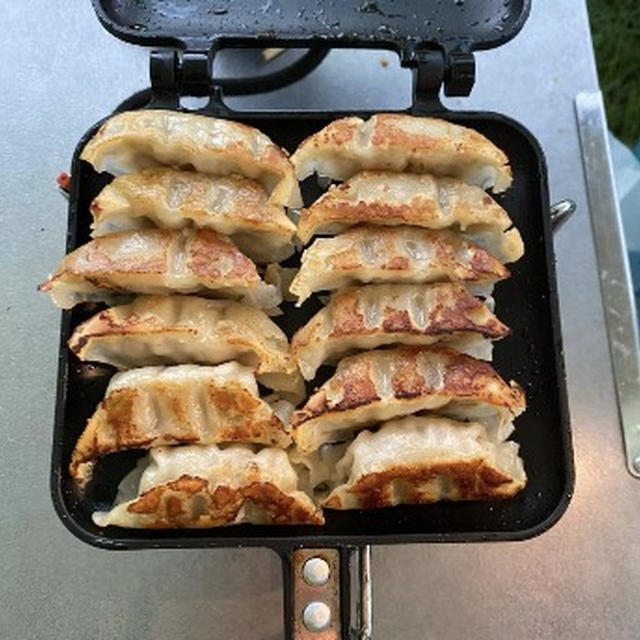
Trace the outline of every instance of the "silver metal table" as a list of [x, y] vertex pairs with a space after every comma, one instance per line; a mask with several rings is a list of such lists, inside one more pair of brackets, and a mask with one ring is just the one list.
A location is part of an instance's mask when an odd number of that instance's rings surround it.
[[[67, 168], [76, 141], [90, 125], [147, 82], [147, 52], [120, 42], [101, 29], [87, 0], [64, 3], [3, 1], [0, 5], [0, 46], [1, 198], [2, 366], [0, 438], [0, 639], [119, 639], [147, 640], [276, 639], [282, 636], [281, 561], [269, 550], [109, 552], [92, 549], [71, 536], [57, 520], [47, 493], [53, 413], [59, 314], [34, 288], [63, 255], [67, 208], [53, 186], [58, 171]], [[375, 637], [380, 640], [535, 638], [638, 638], [640, 578], [640, 486], [625, 469], [573, 105], [576, 93], [598, 88], [583, 0], [538, 0], [522, 33], [499, 50], [478, 54], [478, 80], [471, 99], [450, 101], [453, 107], [500, 110], [526, 124], [542, 143], [548, 159], [552, 199], [574, 198], [579, 210], [556, 235], [560, 297], [577, 469], [576, 491], [568, 512], [550, 532], [528, 542], [473, 545], [376, 547], [373, 552]], [[410, 101], [410, 78], [389, 52], [333, 52], [320, 68], [297, 85], [262, 98], [233, 99], [233, 106], [373, 108], [400, 108]]]

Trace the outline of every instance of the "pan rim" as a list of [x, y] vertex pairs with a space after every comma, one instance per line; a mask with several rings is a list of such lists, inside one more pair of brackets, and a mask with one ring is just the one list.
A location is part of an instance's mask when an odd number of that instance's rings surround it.
[[[286, 536], [268, 534], [269, 527], [262, 527], [265, 535], [207, 535], [212, 529], [201, 529], [203, 536], [184, 536], [136, 538], [105, 533], [97, 534], [80, 524], [69, 510], [63, 494], [62, 475], [66, 470], [63, 463], [64, 413], [66, 404], [67, 378], [70, 358], [66, 344], [70, 329], [71, 311], [63, 311], [61, 317], [56, 400], [51, 461], [50, 492], [55, 511], [66, 528], [76, 537], [94, 547], [110, 550], [138, 550], [142, 549], [264, 547], [283, 553], [295, 548], [304, 546], [344, 548], [372, 544], [454, 543], [516, 541], [531, 539], [547, 531], [558, 522], [567, 509], [573, 494], [575, 479], [570, 420], [563, 350], [552, 231], [548, 217], [543, 216], [544, 243], [548, 274], [549, 307], [551, 315], [562, 444], [564, 481], [559, 501], [541, 522], [524, 529], [501, 531], [456, 531], [432, 533], [406, 533], [359, 535], [322, 533], [322, 526], [308, 528], [319, 530], [315, 533]], [[431, 115], [462, 123], [467, 119], [503, 122], [524, 137], [536, 155], [543, 207], [549, 203], [546, 160], [539, 143], [530, 131], [519, 122], [498, 112], [478, 111], [443, 111]], [[218, 105], [214, 114], [207, 108], [193, 112], [179, 107], [178, 111], [229, 118], [250, 119], [268, 118], [273, 120], [296, 119], [333, 119], [353, 115], [365, 118], [380, 112], [366, 110], [341, 112], [313, 111], [234, 111], [223, 105]], [[75, 249], [80, 181], [75, 179], [72, 183], [68, 214], [66, 252]], [[73, 154], [72, 165], [73, 173], [79, 166], [79, 157], [90, 137], [112, 114], [90, 127], [80, 139]], [[423, 110], [409, 109], [386, 112], [426, 115]], [[118, 528], [117, 532], [128, 530]]]

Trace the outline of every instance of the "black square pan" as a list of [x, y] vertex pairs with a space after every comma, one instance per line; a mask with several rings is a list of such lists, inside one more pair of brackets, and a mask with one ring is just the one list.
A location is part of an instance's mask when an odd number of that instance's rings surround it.
[[[505, 379], [515, 378], [526, 390], [528, 409], [517, 421], [513, 439], [519, 442], [529, 480], [525, 490], [512, 500], [408, 506], [369, 511], [326, 511], [325, 526], [237, 526], [204, 530], [131, 530], [114, 527], [99, 528], [90, 520], [93, 510], [107, 508], [114, 497], [117, 483], [133, 465], [137, 454], [129, 452], [109, 456], [98, 466], [93, 484], [82, 500], [75, 494], [67, 470], [73, 446], [102, 396], [114, 369], [105, 365], [81, 363], [65, 347], [74, 327], [97, 310], [84, 304], [62, 314], [58, 383], [51, 474], [51, 492], [56, 511], [70, 531], [89, 544], [108, 549], [268, 546], [283, 554], [297, 547], [351, 547], [369, 544], [518, 540], [533, 537], [551, 527], [565, 511], [570, 498], [574, 479], [551, 229], [545, 161], [536, 139], [518, 123], [499, 114], [480, 112], [444, 112], [445, 119], [478, 129], [507, 153], [515, 176], [512, 188], [497, 197], [521, 232], [526, 248], [525, 256], [511, 267], [512, 278], [497, 285], [495, 293], [497, 314], [514, 332], [495, 346], [494, 364]], [[353, 113], [237, 113], [219, 105], [199, 112], [245, 122], [262, 130], [280, 145], [292, 152], [300, 141], [334, 119]], [[82, 149], [101, 123], [95, 124], [79, 142], [72, 164], [73, 183], [69, 209], [67, 248], [68, 252], [89, 240], [89, 204], [109, 178], [78, 159]], [[318, 309], [318, 302], [307, 302], [300, 311], [287, 304], [277, 321], [289, 336]], [[310, 179], [302, 186], [306, 203], [311, 201], [320, 193]], [[365, 119], [372, 113], [356, 113]]]

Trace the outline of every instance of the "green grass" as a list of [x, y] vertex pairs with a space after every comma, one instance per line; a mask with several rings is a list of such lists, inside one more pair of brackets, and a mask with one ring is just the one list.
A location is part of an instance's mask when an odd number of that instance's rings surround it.
[[603, 92], [609, 126], [616, 136], [631, 147], [640, 140], [640, 0], [587, 0], [590, 18], [592, 34], [600, 83]]

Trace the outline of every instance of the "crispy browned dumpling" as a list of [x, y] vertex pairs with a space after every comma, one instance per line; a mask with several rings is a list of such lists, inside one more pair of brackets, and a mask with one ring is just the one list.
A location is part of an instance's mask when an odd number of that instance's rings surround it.
[[224, 442], [242, 442], [287, 447], [291, 440], [286, 428], [292, 407], [283, 402], [275, 409], [259, 398], [256, 381], [250, 369], [232, 361], [213, 368], [189, 364], [166, 368], [160, 367], [146, 367], [116, 374], [109, 383], [104, 399], [88, 422], [73, 451], [70, 467], [70, 475], [82, 486], [89, 481], [95, 459], [107, 454], [128, 449], [145, 449], [160, 445], [191, 444], [208, 444]]
[[455, 283], [442, 283], [430, 285], [400, 284], [367, 286], [347, 288], [333, 294], [328, 304], [293, 336], [290, 349], [297, 361], [303, 376], [308, 380], [313, 378], [319, 366], [326, 361], [333, 362], [348, 354], [389, 344], [421, 344], [444, 343], [466, 353], [490, 359], [491, 347], [487, 339], [494, 340], [508, 335], [509, 329], [497, 319], [482, 301], [470, 294], [463, 285]]
[[332, 238], [318, 238], [302, 254], [300, 270], [291, 284], [290, 291], [297, 296], [299, 305], [315, 291], [332, 290], [359, 283], [411, 283], [462, 282], [473, 286], [473, 290], [483, 294], [489, 292], [495, 282], [509, 277], [509, 270], [494, 257], [478, 246], [465, 240], [457, 233], [447, 230], [438, 231], [402, 226], [390, 227], [358, 226]]
[[100, 192], [89, 207], [93, 217], [92, 236], [96, 237], [115, 232], [156, 227], [168, 229], [177, 229], [192, 225], [201, 228], [208, 228], [229, 236], [242, 252], [255, 261], [263, 263], [284, 260], [295, 251], [292, 242], [295, 228], [282, 207], [269, 203], [261, 185], [254, 180], [238, 176], [219, 177], [168, 168], [153, 168], [136, 173], [117, 177]]
[[333, 489], [323, 502], [323, 506], [334, 509], [361, 509], [387, 507], [402, 504], [420, 504], [446, 500], [480, 500], [511, 497], [525, 487], [526, 477], [516, 443], [492, 439], [485, 426], [476, 422], [459, 422], [436, 416], [410, 416], [381, 424], [377, 432], [364, 431], [359, 433], [336, 466], [331, 482]]
[[434, 118], [385, 113], [375, 115], [366, 121], [356, 117], [349, 117], [336, 120], [302, 142], [291, 159], [301, 180], [314, 173], [337, 180], [345, 180], [363, 170], [388, 170], [400, 172], [428, 173], [457, 177], [470, 184], [500, 192], [511, 186], [512, 174], [506, 154], [483, 135], [472, 129]]
[[258, 180], [266, 190], [272, 204], [298, 207], [302, 205], [299, 187], [292, 165], [285, 151], [277, 146], [264, 134], [257, 129], [234, 121], [182, 112], [163, 110], [141, 110], [120, 113], [105, 121], [81, 152], [81, 159], [87, 161], [99, 172], [106, 171], [116, 176], [158, 166], [167, 166], [192, 169], [202, 173], [225, 176], [235, 174]]
[[68, 308], [85, 301], [112, 301], [120, 294], [130, 292], [160, 295], [171, 293], [198, 293], [219, 297], [238, 298], [263, 308], [275, 308], [282, 300], [276, 288], [262, 281], [254, 264], [227, 238], [207, 229], [160, 230], [156, 228], [138, 231], [125, 231], [96, 238], [65, 256], [58, 269], [39, 289], [49, 293], [56, 306]]
[[268, 447], [256, 453], [247, 445], [234, 445], [223, 448], [213, 445], [203, 446], [155, 447], [142, 465], [121, 483], [118, 499], [110, 511], [93, 513], [93, 520], [100, 527], [111, 525], [132, 528], [205, 528], [245, 523], [286, 525], [323, 524], [324, 518], [321, 511], [306, 493], [298, 489], [298, 478], [284, 450]]
[[260, 383], [279, 392], [297, 404], [304, 394], [304, 385], [294, 359], [289, 353], [289, 345], [286, 335], [263, 311], [242, 303], [226, 300], [213, 300], [192, 296], [140, 296], [131, 303], [110, 308], [100, 312], [76, 328], [68, 343], [71, 350], [81, 360], [107, 363], [123, 369], [155, 365], [196, 363], [206, 365], [214, 365], [233, 360], [250, 367]]
[[313, 451], [327, 441], [339, 439], [346, 432], [357, 430], [385, 420], [426, 410], [435, 411], [448, 417], [463, 419], [477, 419], [499, 432], [515, 417], [525, 410], [525, 398], [522, 389], [514, 382], [507, 384], [488, 363], [444, 347], [402, 347], [364, 352], [341, 360], [334, 375], [322, 385], [292, 417], [293, 435], [298, 448], [303, 452]]
[[307, 209], [302, 210], [296, 233], [305, 244], [316, 234], [335, 235], [354, 225], [364, 223], [389, 226], [407, 225], [433, 229], [451, 228], [461, 231], [466, 239], [475, 242], [504, 263], [517, 261], [524, 253], [522, 238], [504, 209], [480, 188], [449, 177], [377, 171], [366, 171], [356, 175], [343, 184], [333, 186]]

